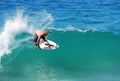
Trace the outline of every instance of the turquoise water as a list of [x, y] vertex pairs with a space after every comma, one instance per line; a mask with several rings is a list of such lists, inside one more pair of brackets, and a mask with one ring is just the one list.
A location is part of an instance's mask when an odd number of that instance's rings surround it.
[[[120, 54], [120, 49], [119, 51], [120, 46], [119, 41], [120, 41], [120, 37], [108, 32], [94, 32], [90, 31], [86, 32], [72, 31], [58, 31], [54, 30], [53, 33], [49, 34], [48, 38], [53, 40], [57, 42], [60, 46], [58, 49], [51, 51], [40, 50], [32, 44], [31, 40], [26, 41], [21, 43], [16, 49], [12, 50], [12, 53], [9, 54], [2, 57], [2, 63], [1, 61], [2, 69], [0, 73], [1, 79], [1, 80], [6, 81], [22, 81], [20, 80], [27, 81], [63, 81], [61, 80], [70, 81], [97, 81], [107, 81], [105, 80], [114, 81], [119, 81], [120, 71], [120, 62], [119, 64], [120, 58], [119, 60]], [[27, 37], [32, 36], [26, 33], [25, 33], [23, 34], [19, 34], [19, 36], [16, 36], [17, 41], [18, 40], [22, 38], [27, 36]]]
[[[120, 15], [120, 0], [95, 0], [97, 1], [89, 0], [83, 0], [85, 1], [77, 0], [58, 0], [60, 1], [54, 0], [25, 0], [10, 0], [12, 1], [6, 0], [0, 0], [0, 21], [1, 19], [0, 26], [0, 81], [120, 81], [120, 52], [120, 25], [119, 21]], [[43, 29], [41, 30], [49, 29], [53, 32], [49, 34], [47, 38], [56, 42], [60, 47], [55, 50], [40, 50], [34, 45], [32, 41], [34, 32], [39, 29]]]

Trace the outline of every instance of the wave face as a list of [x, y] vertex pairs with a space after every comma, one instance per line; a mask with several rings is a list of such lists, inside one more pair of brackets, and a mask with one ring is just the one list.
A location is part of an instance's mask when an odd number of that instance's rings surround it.
[[[60, 1], [54, 0], [28, 0], [30, 1], [24, 0], [18, 0], [20, 1], [13, 0], [7, 1], [9, 0], [2, 0], [0, 3], [0, 21], [1, 19], [0, 26], [0, 81], [120, 81], [120, 65], [119, 61], [120, 53], [119, 47], [120, 48], [120, 19], [120, 8], [119, 10], [120, 1], [118, 0], [97, 1], [89, 0], [79, 1], [81, 0], [58, 0]], [[40, 50], [34, 45], [32, 41], [34, 32], [39, 29], [44, 30], [49, 29], [53, 32], [49, 34], [47, 38], [56, 42], [60, 47], [57, 49], [52, 51], [48, 50]]]
[[[83, 32], [75, 31], [61, 31], [53, 30], [53, 33], [49, 34], [48, 39], [52, 39], [60, 45], [60, 48], [57, 49], [53, 51], [38, 50], [38, 48], [33, 45], [31, 39], [24, 41], [22, 41], [20, 45], [11, 51], [13, 52], [9, 54], [11, 55], [6, 55], [2, 57], [2, 61], [1, 63], [3, 68], [0, 73], [1, 77], [1, 80], [10, 81], [22, 80], [25, 81], [59, 81], [64, 80], [69, 81], [80, 81], [78, 80], [87, 81], [92, 81], [97, 80], [97, 81], [101, 80], [106, 81], [106, 80], [115, 81], [113, 80], [119, 81], [120, 79], [119, 77], [115, 77], [120, 75], [119, 65], [120, 58], [119, 60], [120, 54], [120, 49], [119, 51], [120, 46], [119, 41], [120, 41], [120, 37], [108, 32], [93, 32], [89, 31], [84, 33]], [[22, 38], [26, 38], [32, 35], [25, 33], [21, 33], [23, 34], [19, 34], [14, 38], [17, 40], [21, 40]]]

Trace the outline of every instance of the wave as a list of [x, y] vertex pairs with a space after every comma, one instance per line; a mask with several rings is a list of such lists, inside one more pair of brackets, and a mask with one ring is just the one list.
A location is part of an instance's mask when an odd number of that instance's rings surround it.
[[5, 54], [11, 53], [11, 48], [8, 48], [13, 45], [15, 46], [15, 42], [16, 42], [14, 38], [15, 36], [16, 35], [22, 32], [29, 32], [30, 34], [30, 29], [28, 27], [27, 21], [27, 17], [24, 17], [23, 14], [24, 13], [18, 12], [15, 17], [8, 18], [5, 23], [4, 27], [3, 27], [1, 32], [0, 35], [0, 40], [1, 38], [0, 43], [0, 51], [1, 49], [0, 53], [0, 57], [4, 55]]
[[[11, 49], [13, 49], [18, 46], [21, 42], [26, 41], [32, 38], [32, 37], [23, 38], [18, 40], [15, 39], [16, 35], [19, 35], [21, 33], [27, 33], [31, 35], [34, 34], [34, 31], [39, 29], [43, 30], [47, 28], [47, 27], [51, 22], [52, 20], [51, 15], [46, 12], [43, 12], [39, 14], [40, 16], [37, 15], [35, 18], [31, 17], [28, 17], [28, 15], [24, 15], [24, 11], [22, 10], [17, 10], [17, 13], [13, 16], [6, 17], [5, 23], [3, 27], [1, 28], [0, 37], [1, 41], [0, 39], [0, 57], [4, 55], [4, 54], [8, 54], [12, 52]], [[39, 19], [40, 19], [40, 21], [36, 21]], [[36, 25], [35, 25], [36, 23], [40, 23]]]
[[13, 75], [17, 74], [18, 77], [31, 76], [31, 79], [35, 79], [36, 81], [36, 78], [40, 80], [47, 81], [45, 80], [51, 81], [55, 80], [56, 81], [65, 80], [69, 80], [73, 81], [77, 79], [78, 80], [88, 81], [88, 79], [90, 80], [94, 80], [94, 79], [98, 80], [103, 77], [104, 77], [103, 81], [108, 80], [112, 78], [106, 76], [110, 76], [113, 75], [112, 80], [113, 79], [116, 80], [114, 76], [119, 75], [119, 52], [120, 54], [119, 47], [120, 47], [119, 43], [120, 39], [119, 36], [115, 36], [113, 33], [107, 32], [101, 32], [97, 31], [93, 32], [92, 31], [84, 32], [85, 33], [74, 30], [72, 31], [62, 31], [54, 30], [52, 31], [54, 32], [49, 34], [48, 39], [52, 40], [59, 44], [60, 47], [57, 49], [52, 51], [38, 50], [32, 43], [32, 35], [26, 32], [23, 32], [16, 35], [14, 39], [19, 41], [20, 39], [20, 44], [14, 49], [12, 49], [10, 55], [7, 55], [2, 58], [2, 65], [4, 69], [4, 72], [7, 72], [7, 76], [11, 77]]
[[[24, 14], [24, 10], [20, 10], [18, 9], [16, 14], [15, 15], [6, 17], [5, 23], [3, 27], [1, 28], [0, 37], [1, 41], [0, 39], [0, 56], [1, 58], [4, 54], [8, 54], [12, 52], [11, 50], [14, 49], [24, 41], [30, 40], [32, 39], [32, 35], [34, 32], [34, 31], [39, 29], [43, 30], [47, 29], [59, 31], [74, 31], [85, 32], [83, 33], [90, 31], [94, 32], [97, 31], [104, 31], [95, 27], [78, 28], [77, 28], [71, 25], [66, 26], [68, 27], [63, 28], [53, 27], [52, 24], [54, 19], [53, 18], [51, 14], [46, 12], [47, 11], [44, 11], [36, 13], [31, 13], [28, 15], [25, 13]], [[28, 36], [28, 37], [17, 40], [15, 39], [16, 35], [19, 35], [21, 33], [27, 33], [31, 36]], [[32, 14], [32, 16], [30, 15]]]
[[[120, 42], [119, 17], [119, 1], [108, 0], [106, 1], [96, 1], [98, 2], [88, 0], [82, 1], [75, 0], [67, 1], [50, 1], [46, 0], [28, 1], [29, 0], [23, 1], [14, 1], [16, 0], [8, 1], [3, 0], [1, 1], [0, 19], [1, 21], [0, 26], [0, 81], [101, 81], [99, 80], [106, 81], [119, 81], [120, 72], [119, 67], [120, 69], [120, 58], [119, 60], [120, 54], [120, 45], [119, 40]], [[53, 31], [49, 34], [47, 38], [57, 43], [60, 47], [55, 50], [38, 50], [38, 47], [35, 46], [32, 41], [34, 32], [39, 29], [44, 30], [48, 29]], [[17, 11], [16, 8], [20, 8]]]
[[65, 31], [63, 32], [68, 31], [74, 31], [83, 32], [94, 31], [92, 32], [97, 31], [98, 31], [97, 28], [92, 27], [84, 28], [76, 28], [73, 26], [70, 25], [65, 28], [50, 28], [57, 31]]

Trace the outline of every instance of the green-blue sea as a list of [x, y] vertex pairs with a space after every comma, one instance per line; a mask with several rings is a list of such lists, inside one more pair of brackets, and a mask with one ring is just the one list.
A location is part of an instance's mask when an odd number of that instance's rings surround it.
[[[120, 1], [118, 0], [61, 0], [0, 0], [0, 81], [120, 81], [120, 18]], [[42, 30], [50, 30], [53, 32], [48, 34], [47, 39], [51, 40], [55, 42], [59, 45], [59, 48], [52, 50], [40, 50], [33, 44], [34, 32], [39, 29]]]

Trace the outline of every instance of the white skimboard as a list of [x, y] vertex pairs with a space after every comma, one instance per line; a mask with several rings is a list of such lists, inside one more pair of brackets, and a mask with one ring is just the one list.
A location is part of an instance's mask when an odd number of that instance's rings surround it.
[[48, 50], [53, 50], [59, 48], [59, 45], [56, 45], [58, 44], [50, 40], [47, 40], [50, 45], [47, 44], [47, 42], [40, 42], [39, 45], [41, 49]]

